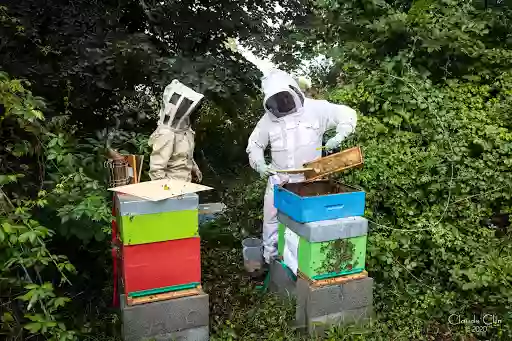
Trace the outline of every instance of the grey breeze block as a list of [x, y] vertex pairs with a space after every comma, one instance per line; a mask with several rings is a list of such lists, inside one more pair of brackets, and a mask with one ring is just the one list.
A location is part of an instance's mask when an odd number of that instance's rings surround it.
[[149, 341], [209, 341], [209, 329], [207, 325], [202, 327], [193, 328], [167, 334], [147, 339]]
[[325, 333], [327, 329], [331, 326], [351, 324], [356, 324], [362, 326], [371, 324], [372, 317], [374, 316], [373, 306], [364, 307], [348, 310], [342, 311], [337, 313], [325, 315], [319, 317], [311, 318], [308, 322], [308, 330], [310, 334], [319, 336]]
[[[125, 341], [137, 341], [157, 339], [158, 340], [167, 340], [160, 338], [172, 334], [177, 336], [176, 332], [181, 332], [188, 329], [203, 327], [208, 327], [209, 323], [209, 296], [202, 291], [199, 295], [178, 298], [131, 306], [127, 305], [124, 295], [121, 295], [121, 310], [123, 325], [123, 337]], [[200, 331], [194, 333], [197, 335]]]
[[280, 296], [285, 298], [288, 297], [295, 297], [296, 293], [296, 279], [292, 277], [289, 270], [283, 267], [283, 266], [279, 261], [275, 259], [271, 261], [269, 269], [270, 273], [270, 277], [269, 290], [276, 293]]
[[313, 320], [334, 314], [342, 314], [336, 317], [338, 320], [343, 317], [349, 323], [351, 313], [358, 315], [358, 309], [365, 309], [373, 305], [373, 280], [370, 276], [362, 279], [353, 280], [340, 284], [317, 287], [310, 286], [308, 281], [298, 277], [297, 284], [297, 294], [296, 323], [303, 326], [310, 325]]

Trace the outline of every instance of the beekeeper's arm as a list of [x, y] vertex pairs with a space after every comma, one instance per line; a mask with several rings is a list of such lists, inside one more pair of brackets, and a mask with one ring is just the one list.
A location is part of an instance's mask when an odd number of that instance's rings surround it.
[[152, 152], [150, 158], [150, 169], [149, 173], [151, 180], [157, 180], [165, 178], [165, 169], [167, 168], [167, 164], [172, 155], [174, 147], [174, 132], [169, 128], [165, 126], [159, 126], [150, 137], [148, 143], [152, 148]]
[[202, 173], [199, 168], [195, 160], [193, 158], [192, 161], [193, 165], [192, 170], [192, 172], [195, 176], [197, 180], [197, 182], [201, 182], [202, 180]]
[[322, 101], [318, 103], [322, 107], [316, 109], [322, 114], [322, 123], [324, 130], [324, 132], [331, 129], [336, 129], [336, 135], [327, 141], [325, 147], [328, 150], [332, 150], [339, 147], [342, 141], [347, 137], [354, 132], [357, 124], [357, 115], [355, 110], [345, 105], [334, 104], [327, 101]]
[[246, 151], [248, 155], [249, 159], [250, 166], [259, 173], [263, 177], [267, 176], [271, 173], [270, 168], [266, 163], [264, 157], [264, 152], [269, 142], [269, 135], [268, 130], [265, 123], [265, 117], [262, 117], [257, 124], [250, 136], [248, 141], [248, 145]]

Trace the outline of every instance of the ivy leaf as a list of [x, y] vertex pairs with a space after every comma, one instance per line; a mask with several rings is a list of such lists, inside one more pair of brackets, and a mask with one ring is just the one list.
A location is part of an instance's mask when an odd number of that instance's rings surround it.
[[60, 307], [66, 306], [65, 305], [66, 303], [70, 301], [70, 299], [65, 297], [59, 297], [53, 300], [53, 307], [56, 309]]
[[33, 323], [29, 323], [24, 326], [25, 329], [29, 330], [32, 334], [36, 334], [37, 333], [41, 330], [43, 325], [41, 323], [37, 322], [31, 322]]
[[2, 322], [6, 323], [13, 322], [14, 320], [14, 319], [11, 313], [9, 312], [4, 312], [2, 315]]
[[25, 243], [28, 241], [29, 241], [33, 244], [36, 242], [37, 238], [37, 233], [34, 231], [27, 231], [19, 236], [19, 240], [21, 243]]

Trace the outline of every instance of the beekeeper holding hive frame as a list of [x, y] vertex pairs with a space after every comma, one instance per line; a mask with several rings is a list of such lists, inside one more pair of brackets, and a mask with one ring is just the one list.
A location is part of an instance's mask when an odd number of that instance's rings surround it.
[[[264, 96], [264, 107], [265, 113], [254, 129], [249, 139], [247, 149], [250, 165], [263, 177], [269, 177], [264, 199], [263, 216], [263, 235], [264, 257], [267, 264], [277, 253], [278, 225], [277, 210], [274, 206], [274, 185], [286, 182], [299, 182], [304, 180], [304, 174], [284, 174], [274, 172], [278, 170], [301, 169], [304, 164], [321, 157], [322, 138], [325, 132], [330, 129], [336, 129], [336, 135], [326, 142], [325, 149], [330, 150], [340, 147], [341, 142], [354, 131], [357, 123], [356, 111], [347, 106], [334, 104], [323, 100], [306, 98], [294, 78], [286, 72], [274, 68], [262, 80], [262, 89]], [[264, 151], [270, 145], [272, 162], [268, 165], [264, 158]]]
[[191, 127], [191, 115], [197, 111], [199, 104], [204, 96], [198, 93], [176, 80], [174, 80], [164, 89], [163, 98], [163, 102], [159, 112], [159, 117], [158, 126], [149, 139], [149, 145], [152, 146], [152, 153], [150, 157], [150, 169], [149, 173], [151, 180], [168, 179], [191, 182], [194, 177], [200, 183], [202, 179], [202, 175], [193, 157], [195, 142], [195, 133]]

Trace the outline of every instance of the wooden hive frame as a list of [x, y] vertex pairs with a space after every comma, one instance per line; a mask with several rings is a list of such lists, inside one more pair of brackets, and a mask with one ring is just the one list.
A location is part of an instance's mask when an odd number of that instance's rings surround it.
[[304, 168], [312, 168], [312, 170], [307, 170], [304, 174], [307, 181], [314, 181], [323, 178], [328, 175], [357, 167], [362, 167], [364, 163], [362, 151], [359, 145], [328, 156], [319, 158], [308, 163], [304, 163]]

